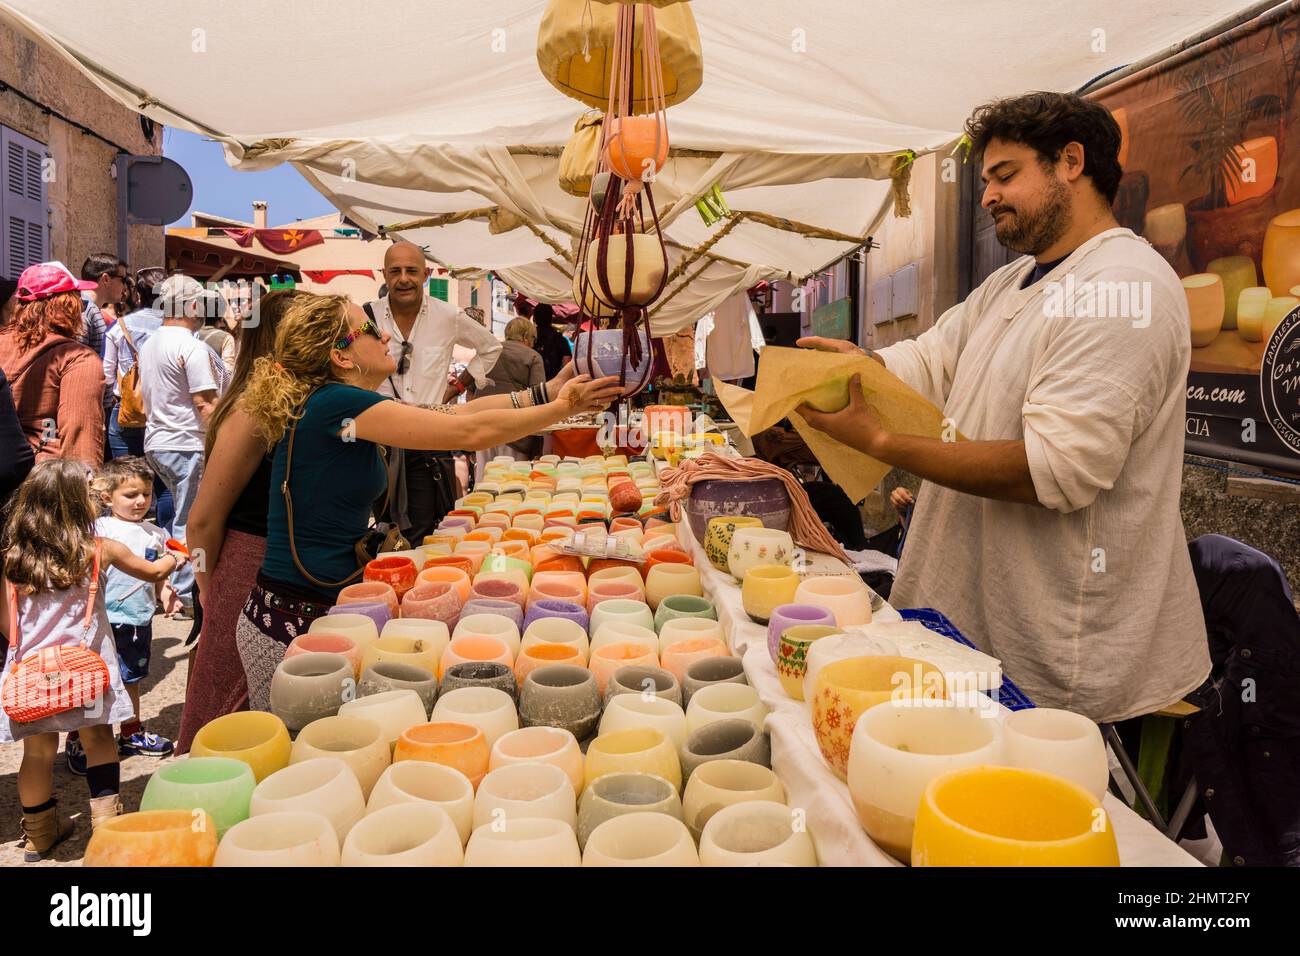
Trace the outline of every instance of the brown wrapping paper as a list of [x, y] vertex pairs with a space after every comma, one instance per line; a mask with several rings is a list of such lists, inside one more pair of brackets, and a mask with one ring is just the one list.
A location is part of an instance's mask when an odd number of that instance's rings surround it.
[[811, 428], [795, 409], [813, 393], [817, 385], [833, 378], [860, 374], [867, 403], [874, 408], [888, 431], [942, 439], [945, 419], [942, 411], [873, 359], [865, 356], [770, 346], [761, 352], [755, 392], [718, 383], [718, 396], [733, 418], [750, 437], [788, 417], [833, 482], [840, 485], [854, 503], [863, 500], [892, 467]]

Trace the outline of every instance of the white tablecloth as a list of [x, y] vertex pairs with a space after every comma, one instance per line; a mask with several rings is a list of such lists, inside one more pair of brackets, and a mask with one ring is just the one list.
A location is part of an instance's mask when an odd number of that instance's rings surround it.
[[[766, 647], [766, 628], [751, 622], [743, 609], [740, 589], [730, 575], [715, 570], [692, 534], [684, 514], [678, 528], [679, 539], [694, 556], [707, 597], [714, 603], [732, 653], [742, 657], [746, 676], [770, 711], [766, 724], [771, 740], [772, 767], [786, 786], [789, 806], [806, 812], [806, 821], [822, 866], [902, 866], [872, 842], [860, 825], [846, 784], [832, 772], [820, 754], [806, 705], [786, 696]], [[1103, 802], [1115, 831], [1122, 866], [1197, 866], [1201, 864], [1108, 792]], [[874, 621], [899, 620], [898, 612], [887, 603], [872, 616]]]

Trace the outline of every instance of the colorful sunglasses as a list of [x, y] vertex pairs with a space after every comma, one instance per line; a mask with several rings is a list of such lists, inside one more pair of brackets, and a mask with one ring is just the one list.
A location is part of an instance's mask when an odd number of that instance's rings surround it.
[[368, 333], [378, 340], [382, 342], [382, 335], [372, 320], [367, 320], [366, 322], [337, 342], [335, 348], [339, 350], [343, 350], [350, 346], [360, 335]]

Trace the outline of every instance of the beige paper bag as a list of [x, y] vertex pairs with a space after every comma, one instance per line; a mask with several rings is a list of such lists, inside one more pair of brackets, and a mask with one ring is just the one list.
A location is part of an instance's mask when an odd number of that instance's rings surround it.
[[[864, 499], [892, 467], [811, 428], [794, 409], [805, 401], [819, 385], [833, 378], [846, 378], [859, 372], [867, 403], [875, 409], [885, 429], [894, 432], [941, 439], [945, 420], [942, 411], [873, 359], [860, 355], [768, 346], [761, 352], [756, 385], [749, 408], [748, 434], [752, 436], [788, 417], [833, 482], [840, 485], [854, 503]], [[719, 397], [737, 422], [726, 395], [719, 391]]]

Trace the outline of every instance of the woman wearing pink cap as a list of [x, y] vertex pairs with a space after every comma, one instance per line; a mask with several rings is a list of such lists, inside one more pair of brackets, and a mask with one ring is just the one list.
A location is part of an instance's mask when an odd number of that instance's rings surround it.
[[16, 317], [0, 331], [0, 365], [9, 381], [23, 430], [34, 451], [37, 462], [53, 458], [76, 460], [96, 468], [103, 461], [104, 431], [102, 400], [104, 381], [102, 363], [96, 352], [76, 340], [82, 331], [82, 291], [96, 284], [76, 279], [61, 262], [47, 262], [27, 267], [19, 278], [17, 293], [19, 304]]

